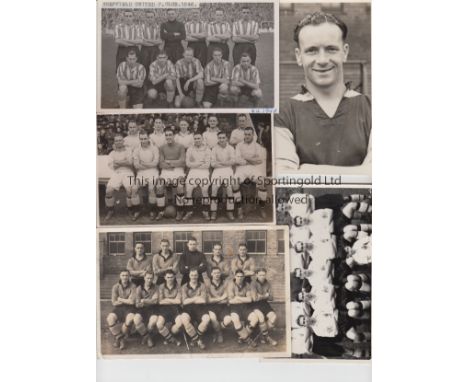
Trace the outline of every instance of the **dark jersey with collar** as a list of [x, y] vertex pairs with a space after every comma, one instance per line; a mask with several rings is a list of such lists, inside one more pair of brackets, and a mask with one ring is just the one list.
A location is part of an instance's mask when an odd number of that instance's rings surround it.
[[307, 92], [295, 96], [288, 100], [274, 120], [275, 128], [285, 128], [289, 130], [296, 146], [296, 151], [301, 164], [333, 165], [342, 166], [354, 166], [361, 165], [366, 157], [371, 131], [371, 109], [370, 102], [367, 96], [348, 90], [344, 95], [332, 119], [326, 114], [311, 94]]

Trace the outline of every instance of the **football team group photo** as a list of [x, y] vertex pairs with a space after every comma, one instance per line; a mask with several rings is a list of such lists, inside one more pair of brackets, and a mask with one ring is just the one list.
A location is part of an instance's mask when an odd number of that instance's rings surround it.
[[274, 60], [275, 54], [274, 35], [275, 27], [273, 1], [236, 3], [218, 2], [194, 2], [193, 8], [105, 8], [105, 3], [101, 9], [101, 109], [107, 109], [155, 109], [245, 108], [274, 108]]
[[240, 353], [256, 355], [289, 356], [289, 338], [287, 302], [288, 275], [287, 268], [287, 228], [273, 227], [269, 228], [247, 227], [240, 229], [226, 229], [219, 228], [215, 231], [144, 231], [98, 232], [99, 256], [100, 354], [105, 355], [121, 355], [144, 354], [158, 355], [175, 354], [226, 354]]

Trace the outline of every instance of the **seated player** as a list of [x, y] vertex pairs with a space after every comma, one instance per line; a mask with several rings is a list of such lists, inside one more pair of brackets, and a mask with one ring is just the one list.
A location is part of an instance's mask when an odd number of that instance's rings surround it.
[[106, 186], [105, 204], [108, 210], [106, 215], [105, 220], [109, 220], [114, 214], [115, 198], [113, 193], [119, 191], [121, 187], [125, 188], [127, 198], [126, 201], [129, 214], [132, 214], [132, 179], [134, 179], [133, 163], [132, 158], [132, 153], [130, 149], [125, 148], [123, 136], [119, 134], [115, 134], [113, 149], [109, 154], [108, 159], [108, 166], [113, 172], [113, 173]]
[[212, 59], [205, 67], [204, 84], [205, 86], [203, 100], [203, 107], [210, 108], [216, 104], [220, 107], [224, 107], [229, 94], [230, 70], [230, 66], [229, 61], [224, 60], [222, 57], [222, 50], [219, 48], [214, 48]]
[[238, 255], [234, 257], [234, 258], [231, 262], [231, 267], [232, 275], [235, 276], [237, 270], [243, 270], [244, 280], [246, 283], [250, 283], [252, 280], [252, 276], [254, 276], [256, 267], [254, 259], [248, 255], [247, 250], [247, 245], [244, 243], [240, 243], [238, 247]]
[[348, 254], [346, 261], [347, 265], [351, 268], [355, 268], [361, 266], [366, 266], [372, 263], [372, 236], [366, 236], [368, 237], [363, 237], [355, 241], [352, 247], [346, 247]]
[[273, 297], [270, 284], [266, 277], [267, 272], [265, 268], [261, 268], [256, 271], [256, 279], [251, 282], [254, 313], [257, 315], [259, 328], [261, 333], [261, 342], [276, 346], [277, 342], [269, 336], [269, 330], [271, 330], [275, 327], [275, 323], [277, 318], [276, 314], [271, 306], [269, 302], [273, 301]]
[[127, 270], [129, 271], [131, 278], [131, 282], [137, 286], [142, 285], [144, 281], [143, 277], [146, 271], [151, 271], [152, 267], [152, 259], [146, 255], [143, 243], [136, 243], [133, 255], [127, 262]]
[[114, 338], [114, 347], [119, 347], [122, 351], [125, 347], [125, 340], [133, 326], [134, 315], [135, 311], [135, 285], [130, 282], [130, 273], [126, 270], [120, 272], [119, 282], [112, 287], [111, 300], [113, 308], [112, 312], [107, 317], [107, 323], [110, 331]]
[[228, 144], [227, 137], [225, 132], [218, 132], [218, 144], [211, 150], [211, 167], [214, 169], [211, 176], [211, 219], [212, 221], [216, 220], [219, 201], [218, 200], [218, 192], [220, 187], [223, 186], [226, 190], [227, 197], [226, 200], [226, 214], [229, 220], [234, 220], [233, 209], [234, 211], [234, 200], [232, 188], [233, 179], [233, 171], [232, 167], [236, 161], [234, 148]]
[[156, 329], [164, 339], [164, 344], [172, 343], [178, 346], [182, 345], [180, 341], [173, 336], [180, 331], [182, 324], [180, 319], [178, 306], [181, 304], [181, 293], [176, 280], [175, 272], [169, 269], [165, 272], [164, 279], [164, 283], [159, 286], [158, 294], [159, 300], [159, 307], [157, 313], [150, 316], [148, 324], [148, 329], [150, 333]]
[[136, 288], [136, 299], [135, 306], [136, 308], [134, 318], [134, 323], [136, 331], [142, 336], [142, 344], [146, 344], [151, 349], [154, 345], [152, 334], [149, 332], [146, 324], [151, 316], [157, 315], [158, 309], [158, 289], [157, 285], [153, 283], [154, 275], [152, 272], [148, 271], [144, 275], [144, 283]]
[[[248, 118], [246, 114], [239, 114], [237, 117], [237, 128], [233, 129], [230, 135], [229, 142], [232, 146], [236, 147], [238, 143], [243, 142], [244, 142], [245, 136], [244, 132], [245, 128], [249, 126], [248, 122]], [[254, 129], [254, 142], [257, 142], [257, 135]], [[251, 124], [250, 127], [252, 127]]]
[[152, 269], [154, 274], [156, 278], [156, 285], [160, 285], [164, 283], [164, 276], [168, 270], [175, 272], [177, 272], [178, 268], [179, 259], [179, 255], [175, 254], [170, 248], [170, 244], [168, 239], [162, 239], [160, 243], [161, 248], [159, 252], [154, 255], [152, 261]]
[[154, 126], [153, 124], [154, 131], [151, 135], [150, 133], [150, 139], [153, 145], [159, 148], [165, 144], [166, 144], [165, 134], [164, 131], [165, 127], [163, 122], [161, 118], [157, 116], [154, 120]]
[[231, 322], [230, 311], [227, 304], [228, 298], [226, 287], [227, 287], [227, 282], [223, 278], [221, 269], [216, 266], [212, 266], [210, 273], [210, 282], [207, 291], [207, 304], [206, 309], [208, 312], [211, 324], [215, 333], [215, 334], [212, 342], [223, 343], [222, 329], [225, 329]]
[[201, 107], [201, 103], [203, 96], [204, 89], [203, 74], [203, 69], [199, 60], [193, 56], [194, 53], [192, 48], [186, 48], [184, 52], [184, 57], [176, 62], [175, 66], [176, 70], [176, 80], [177, 94], [175, 100], [175, 107], [180, 108], [185, 97], [190, 97], [190, 93], [195, 91], [195, 97], [196, 107]]
[[212, 256], [207, 258], [208, 268], [208, 274], [212, 275], [211, 274], [214, 267], [219, 268], [221, 273], [221, 277], [224, 281], [229, 277], [230, 273], [230, 267], [228, 261], [224, 257], [222, 253], [222, 247], [221, 243], [215, 243], [213, 246], [213, 251]]
[[155, 187], [159, 174], [158, 168], [159, 158], [159, 149], [152, 145], [147, 133], [148, 132], [142, 131], [139, 133], [140, 141], [140, 146], [133, 151], [133, 165], [137, 172], [135, 184], [132, 187], [132, 204], [134, 208], [134, 214], [131, 220], [136, 221], [141, 214], [141, 210], [140, 208], [141, 202], [139, 193], [139, 189], [146, 186], [148, 189], [148, 198], [150, 210], [150, 216], [152, 220], [155, 218], [156, 212], [156, 198]]
[[187, 334], [191, 340], [192, 346], [196, 343], [201, 350], [205, 349], [206, 347], [202, 340], [203, 334], [207, 331], [210, 321], [210, 317], [206, 309], [207, 293], [204, 283], [199, 281], [199, 274], [197, 268], [191, 268], [189, 274], [189, 282], [182, 286], [181, 290], [182, 296], [182, 310], [181, 317], [182, 323]]
[[218, 124], [219, 123], [218, 118], [214, 115], [210, 115], [207, 122], [208, 126], [205, 132], [203, 132], [203, 139], [204, 141], [210, 149], [213, 149], [218, 143], [218, 134], [221, 130], [219, 129]]
[[186, 204], [185, 204], [187, 211], [182, 220], [187, 221], [193, 214], [194, 203], [193, 196], [194, 189], [199, 186], [202, 193], [202, 213], [205, 220], [210, 220], [209, 211], [210, 202], [209, 195], [210, 176], [209, 172], [211, 159], [211, 149], [203, 142], [202, 135], [198, 132], [193, 135], [194, 144], [186, 150], [186, 165], [189, 170], [185, 183], [186, 197]]
[[166, 202], [166, 186], [176, 187], [176, 202], [177, 212], [176, 221], [182, 220], [184, 204], [184, 186], [185, 174], [184, 170], [185, 166], [185, 148], [174, 141], [174, 132], [169, 126], [164, 129], [167, 143], [160, 148], [160, 162], [161, 173], [156, 185], [156, 204], [161, 210], [156, 217], [156, 220], [160, 220], [164, 215], [164, 209]]
[[235, 103], [238, 104], [240, 97], [247, 98], [248, 102], [253, 104], [253, 107], [257, 107], [263, 95], [260, 86], [260, 77], [258, 69], [251, 64], [251, 59], [249, 53], [243, 53], [239, 64], [235, 66], [232, 72], [230, 92], [235, 96]]
[[236, 181], [233, 185], [234, 198], [238, 213], [238, 219], [244, 219], [242, 204], [241, 186], [246, 180], [256, 184], [256, 189], [260, 207], [260, 215], [262, 219], [266, 218], [265, 204], [266, 206], [267, 193], [265, 185], [266, 171], [266, 164], [267, 154], [266, 149], [254, 141], [254, 131], [252, 127], [246, 127], [244, 130], [244, 141], [240, 143], [236, 146], [236, 161], [237, 165], [234, 177]]
[[255, 347], [258, 345], [251, 337], [252, 332], [258, 323], [257, 315], [251, 310], [252, 294], [250, 285], [245, 281], [244, 272], [240, 269], [235, 272], [234, 278], [228, 286], [228, 301], [231, 313], [231, 319], [235, 329], [239, 336], [239, 343], [247, 343], [251, 347]]
[[126, 61], [120, 63], [117, 69], [116, 77], [118, 84], [118, 91], [119, 107], [124, 109], [127, 108], [127, 96], [129, 105], [135, 108], [143, 108], [144, 93], [144, 89], [143, 87], [146, 76], [146, 71], [143, 65], [137, 62], [137, 54], [135, 50], [129, 50], [127, 54]]
[[154, 62], [152, 62], [149, 68], [149, 73], [146, 86], [147, 90], [147, 96], [150, 102], [144, 106], [149, 107], [153, 106], [155, 99], [165, 93], [167, 102], [170, 105], [174, 100], [176, 85], [175, 81], [176, 79], [176, 73], [174, 64], [168, 60], [167, 52], [163, 50], [158, 53], [157, 58]]
[[186, 149], [193, 145], [194, 139], [193, 140], [193, 135], [189, 130], [189, 123], [185, 118], [181, 118], [179, 122], [179, 131], [175, 136], [175, 142], [182, 145]]
[[190, 270], [194, 268], [198, 270], [199, 278], [199, 282], [202, 283], [203, 281], [203, 275], [207, 270], [207, 264], [206, 259], [204, 254], [198, 250], [197, 245], [198, 247], [197, 238], [191, 237], [188, 241], [186, 247], [180, 257], [179, 264], [179, 270], [182, 275], [181, 286], [185, 285], [189, 280], [189, 276]]

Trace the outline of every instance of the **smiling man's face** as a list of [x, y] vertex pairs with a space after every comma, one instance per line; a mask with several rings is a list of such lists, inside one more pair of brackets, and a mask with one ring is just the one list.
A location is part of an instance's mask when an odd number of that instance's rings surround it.
[[319, 88], [328, 88], [344, 82], [343, 71], [343, 65], [346, 61], [349, 49], [349, 45], [343, 42], [341, 29], [336, 25], [329, 23], [325, 23], [318, 25], [307, 25], [299, 32], [299, 46], [295, 52], [298, 65], [303, 67], [307, 84]]

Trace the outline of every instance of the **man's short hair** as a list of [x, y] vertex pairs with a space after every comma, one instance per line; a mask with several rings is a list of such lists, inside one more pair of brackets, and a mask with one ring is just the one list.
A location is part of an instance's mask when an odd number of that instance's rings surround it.
[[219, 131], [217, 134], [218, 138], [220, 135], [226, 135], [227, 136], [226, 132], [222, 131]]
[[213, 244], [213, 248], [216, 246], [220, 246], [222, 249], [222, 244], [219, 242], [217, 242]]
[[169, 269], [165, 271], [164, 275], [171, 274], [175, 276], [175, 272], [171, 269]]
[[215, 266], [211, 268], [211, 274], [214, 270], [218, 270], [221, 271], [221, 269], [217, 266]]
[[315, 12], [304, 17], [295, 27], [294, 32], [293, 38], [295, 42], [299, 45], [299, 33], [305, 26], [312, 25], [314, 26], [319, 25], [326, 23], [330, 23], [336, 25], [340, 29], [342, 33], [342, 38], [345, 42], [348, 33], [348, 29], [345, 23], [341, 20], [335, 16], [329, 13], [319, 12]]
[[167, 126], [164, 128], [164, 133], [171, 132], [173, 135], [174, 133], [174, 132], [172, 128], [173, 127]]
[[149, 270], [145, 271], [144, 276], [145, 278], [146, 276], [147, 275], [152, 275], [150, 276], [154, 277], [154, 273], [152, 271]]
[[127, 54], [127, 58], [128, 57], [135, 55], [135, 56], [137, 55], [136, 50], [132, 49], [130, 49]]
[[[168, 55], [165, 49], [161, 49], [163, 50], [160, 50], [157, 56], [158, 58], [158, 56], [165, 55], [167, 57]], [[162, 118], [156, 117], [160, 119]]]
[[126, 274], [130, 275], [130, 272], [126, 269], [123, 270], [122, 271], [121, 269], [120, 274], [124, 273], [128, 273]]
[[245, 114], [239, 114], [238, 117], [238, 119], [241, 117], [247, 118], [247, 115]]
[[249, 126], [247, 126], [246, 128], [245, 126], [244, 132], [247, 131], [252, 131], [253, 134], [254, 130], [253, 127]]
[[202, 133], [199, 131], [197, 131], [193, 133], [193, 135], [194, 137], [198, 135], [201, 136], [202, 136]]
[[237, 269], [235, 272], [235, 276], [237, 276], [239, 274], [244, 275], [244, 273], [242, 269]]
[[175, 12], [175, 9], [173, 8], [168, 8], [166, 11], [166, 13], [170, 13], [168, 12], [173, 11]]
[[243, 247], [247, 248], [247, 244], [243, 242], [241, 242], [240, 244], [239, 242], [238, 248]]
[[184, 53], [190, 51], [193, 53], [194, 53], [194, 49], [190, 47], [187, 47], [184, 51]]
[[189, 274], [193, 272], [196, 272], [198, 274], [199, 273], [197, 268], [195, 267], [193, 267], [189, 269]]
[[170, 244], [169, 240], [165, 238], [164, 238], [159, 242], [161, 243], [166, 242], [166, 243]]
[[196, 238], [192, 236], [192, 237], [189, 238], [188, 241], [193, 241], [197, 242], [197, 239]]
[[141, 130], [139, 133], [139, 136], [145, 135], [148, 136], [148, 134], [145, 130]]
[[245, 57], [247, 57], [251, 59], [251, 57], [249, 53], [245, 52], [241, 54], [241, 59]]
[[260, 268], [256, 270], [256, 274], [257, 274], [261, 272], [267, 273], [267, 272], [266, 268], [262, 267], [263, 268]]
[[217, 52], [218, 52], [222, 53], [222, 49], [218, 47], [215, 47], [212, 52], [212, 53]]

